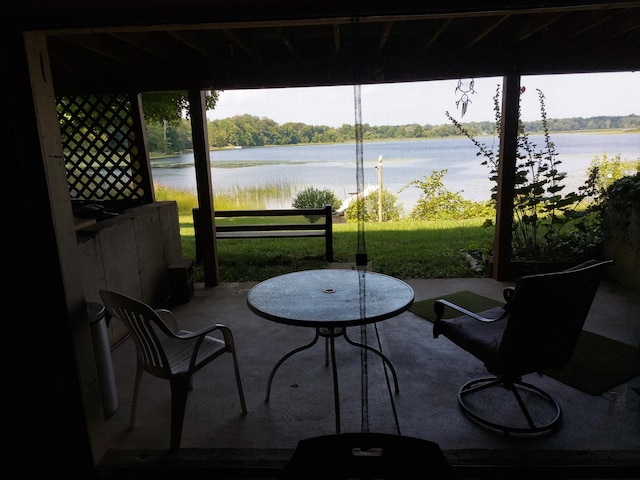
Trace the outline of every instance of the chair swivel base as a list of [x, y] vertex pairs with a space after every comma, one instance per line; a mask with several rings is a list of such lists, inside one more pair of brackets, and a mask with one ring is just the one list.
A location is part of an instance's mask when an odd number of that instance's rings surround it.
[[[507, 381], [500, 377], [486, 377], [469, 381], [460, 388], [458, 395], [458, 402], [465, 415], [482, 425], [508, 433], [534, 434], [552, 431], [559, 426], [562, 416], [561, 406], [547, 393], [537, 386], [524, 382], [520, 379]], [[511, 391], [526, 421], [526, 426], [517, 426], [492, 420], [478, 411], [480, 409], [471, 407], [470, 396], [491, 388], [499, 388]], [[523, 399], [523, 394], [530, 396], [538, 403], [543, 405], [544, 415], [532, 415], [531, 406], [527, 407]], [[496, 408], [496, 404], [492, 404], [492, 408]], [[500, 416], [504, 418], [505, 414]]]

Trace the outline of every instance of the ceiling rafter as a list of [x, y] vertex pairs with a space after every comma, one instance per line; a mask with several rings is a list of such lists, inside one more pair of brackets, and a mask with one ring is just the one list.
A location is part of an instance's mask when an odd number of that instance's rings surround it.
[[296, 62], [300, 63], [301, 60], [295, 49], [294, 44], [290, 30], [284, 27], [277, 27], [276, 29], [280, 35], [282, 43], [283, 43], [289, 52]]
[[144, 33], [140, 33], [132, 34], [110, 33], [109, 36], [128, 45], [132, 48], [136, 49], [159, 59], [165, 58], [168, 53], [166, 49], [170, 48], [175, 51], [175, 44], [163, 41], [161, 35], [154, 35], [152, 38], [148, 33]]
[[503, 23], [509, 19], [512, 16], [507, 14], [499, 17], [489, 24], [484, 28], [474, 37], [466, 44], [464, 48], [470, 48], [479, 42], [488, 35], [495, 30]]
[[377, 48], [378, 54], [383, 50], [388, 39], [394, 24], [394, 22], [391, 21], [382, 23], [382, 30], [379, 39]]
[[420, 55], [430, 47], [441, 35], [448, 27], [453, 20], [453, 18], [448, 18], [446, 19], [437, 21], [438, 25], [434, 29], [425, 28], [425, 34], [422, 41], [418, 42], [418, 46], [416, 49], [416, 54]]
[[341, 41], [340, 26], [337, 22], [332, 25], [333, 37], [333, 46], [336, 57], [339, 57], [341, 53]]
[[166, 33], [176, 40], [201, 56], [206, 63], [212, 62], [218, 67], [223, 67], [225, 63], [221, 56], [217, 54], [215, 48], [205, 48], [209, 43], [197, 38], [198, 32], [188, 31], [180, 31], [170, 30]]
[[[139, 50], [118, 48], [113, 42], [118, 40], [109, 35], [102, 34], [97, 36], [83, 35], [67, 35], [56, 37], [62, 41], [66, 42], [101, 57], [106, 58], [122, 65], [131, 66], [139, 65], [141, 61], [141, 57]], [[114, 41], [109, 41], [110, 36]]]
[[550, 15], [539, 15], [537, 16], [525, 17], [525, 23], [520, 27], [519, 31], [514, 40], [517, 42], [521, 42], [537, 34], [561, 20], [566, 14], [566, 12]]
[[593, 12], [574, 22], [573, 21], [571, 32], [567, 32], [567, 38], [573, 38], [591, 31], [615, 17], [614, 13], [609, 11], [602, 12]]
[[263, 63], [261, 57], [249, 46], [248, 42], [243, 35], [236, 31], [228, 28], [223, 28], [222, 31], [231, 39], [234, 44], [239, 46], [253, 61], [259, 64]]
[[621, 11], [616, 17], [614, 22], [610, 20], [602, 27], [603, 37], [609, 39], [613, 39], [631, 32], [640, 30], [640, 19], [636, 11], [635, 17], [633, 11]]

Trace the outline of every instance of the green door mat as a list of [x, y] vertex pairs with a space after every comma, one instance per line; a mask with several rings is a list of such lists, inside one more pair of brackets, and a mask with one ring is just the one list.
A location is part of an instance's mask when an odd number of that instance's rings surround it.
[[[560, 370], [546, 370], [545, 374], [559, 381], [592, 395], [599, 395], [614, 387], [640, 375], [640, 348], [604, 337], [600, 335], [583, 330], [580, 336], [571, 360]], [[422, 301], [415, 302], [409, 310], [432, 323], [435, 319], [433, 306], [436, 300], [442, 298], [469, 310], [477, 312], [504, 305], [502, 302], [467, 291], [462, 291]], [[444, 318], [455, 318], [459, 313], [446, 308]]]

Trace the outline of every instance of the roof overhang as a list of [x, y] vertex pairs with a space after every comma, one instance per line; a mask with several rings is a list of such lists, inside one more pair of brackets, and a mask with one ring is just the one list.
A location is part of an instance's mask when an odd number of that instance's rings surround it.
[[515, 72], [526, 75], [637, 70], [640, 66], [640, 1], [599, 2], [550, 0], [545, 2], [410, 1], [400, 0], [384, 6], [355, 1], [302, 2], [237, 0], [223, 5], [193, 0], [156, 2], [116, 0], [94, 4], [72, 0], [51, 3], [43, 0], [28, 0], [6, 4], [25, 29], [46, 32], [57, 93], [135, 92], [172, 90], [265, 88], [421, 81], [456, 78], [500, 76]]

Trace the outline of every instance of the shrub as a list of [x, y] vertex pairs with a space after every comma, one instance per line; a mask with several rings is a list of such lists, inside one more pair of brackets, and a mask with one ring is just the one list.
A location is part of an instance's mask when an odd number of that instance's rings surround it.
[[[331, 205], [334, 211], [340, 207], [342, 203], [340, 199], [336, 197], [334, 193], [327, 189], [322, 190], [312, 187], [308, 187], [297, 194], [293, 201], [292, 205], [294, 208], [305, 209], [309, 209], [323, 208], [327, 205]], [[311, 224], [318, 221], [321, 217], [317, 215], [305, 215]]]
[[[399, 221], [403, 209], [397, 205], [397, 196], [388, 190], [383, 188], [382, 195], [382, 222]], [[364, 222], [377, 222], [379, 219], [379, 204], [378, 191], [374, 191], [365, 196], [363, 200], [364, 207], [363, 218]], [[358, 222], [358, 202], [354, 201], [349, 205], [345, 211], [345, 217], [348, 222]]]
[[410, 214], [410, 218], [414, 220], [457, 220], [475, 218], [486, 216], [495, 217], [495, 210], [490, 202], [476, 202], [465, 199], [458, 193], [454, 193], [447, 190], [442, 181], [447, 169], [437, 171], [433, 171], [431, 175], [423, 180], [415, 180], [406, 185], [401, 191], [413, 185], [423, 191], [414, 208]]

